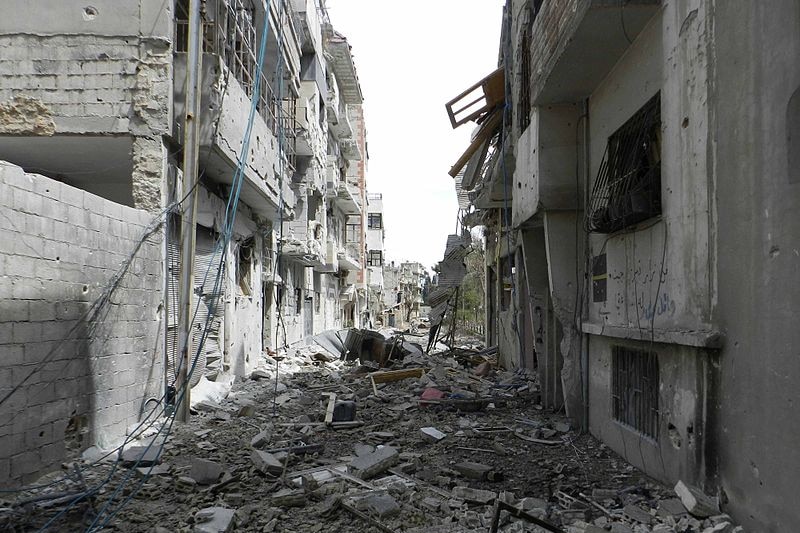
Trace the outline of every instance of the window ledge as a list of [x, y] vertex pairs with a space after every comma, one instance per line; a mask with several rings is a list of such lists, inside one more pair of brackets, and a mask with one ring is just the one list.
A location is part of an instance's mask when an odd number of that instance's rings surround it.
[[652, 331], [648, 328], [634, 328], [622, 326], [614, 326], [583, 322], [581, 331], [592, 335], [646, 341], [652, 340], [659, 343], [676, 344], [703, 348], [718, 349], [722, 348], [724, 338], [721, 332], [712, 329], [704, 330], [672, 330], [656, 329]]

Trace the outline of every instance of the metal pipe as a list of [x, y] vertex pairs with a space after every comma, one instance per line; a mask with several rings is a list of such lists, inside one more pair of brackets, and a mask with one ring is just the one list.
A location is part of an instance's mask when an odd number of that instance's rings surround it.
[[187, 57], [184, 120], [183, 164], [182, 197], [184, 201], [181, 211], [181, 257], [179, 319], [178, 339], [181, 359], [180, 370], [176, 384], [179, 392], [180, 403], [176, 414], [178, 421], [188, 422], [190, 402], [189, 369], [192, 357], [191, 333], [193, 312], [194, 262], [196, 239], [195, 227], [196, 223], [197, 201], [196, 184], [198, 177], [200, 90], [200, 79], [202, 55], [201, 12], [201, 0], [190, 0], [189, 5], [188, 48]]

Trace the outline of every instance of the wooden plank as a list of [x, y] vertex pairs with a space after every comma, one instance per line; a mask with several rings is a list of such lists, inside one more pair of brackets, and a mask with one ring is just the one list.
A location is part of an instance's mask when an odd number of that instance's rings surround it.
[[452, 177], [457, 176], [459, 172], [469, 161], [476, 152], [483, 146], [484, 142], [487, 142], [495, 132], [502, 120], [503, 114], [501, 108], [493, 112], [481, 126], [473, 141], [470, 144], [467, 149], [451, 168], [448, 174]]
[[380, 371], [371, 373], [370, 378], [373, 383], [382, 383], [398, 381], [410, 378], [418, 378], [423, 376], [427, 369], [419, 367], [421, 368], [415, 368], [392, 371]]
[[[471, 86], [449, 101], [445, 105], [451, 125], [454, 129], [463, 124], [479, 117], [484, 113], [492, 109], [505, 100], [505, 76], [504, 69], [501, 67]], [[464, 106], [456, 111], [453, 111], [453, 106], [466, 97], [473, 93], [479, 89], [483, 92], [482, 96], [465, 107]], [[474, 111], [465, 117], [456, 117], [456, 114], [463, 111], [482, 99], [486, 100], [484, 106]]]

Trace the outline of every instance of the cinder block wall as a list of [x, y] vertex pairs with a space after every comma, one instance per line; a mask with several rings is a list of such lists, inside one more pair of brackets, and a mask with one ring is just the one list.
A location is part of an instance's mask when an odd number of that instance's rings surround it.
[[162, 235], [159, 231], [141, 247], [129, 270], [101, 312], [91, 320], [83, 317], [145, 233], [153, 214], [123, 206], [39, 175], [25, 173], [22, 168], [0, 161], [0, 398], [20, 386], [0, 407], [0, 487], [30, 482], [41, 474], [58, 467], [70, 453], [95, 445], [108, 446], [121, 441], [129, 427], [138, 421], [147, 398], [162, 396], [163, 358], [160, 312], [163, 286]]

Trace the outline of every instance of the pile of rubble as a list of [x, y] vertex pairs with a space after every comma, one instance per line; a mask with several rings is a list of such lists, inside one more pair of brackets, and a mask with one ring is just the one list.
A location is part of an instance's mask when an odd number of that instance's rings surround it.
[[[81, 506], [52, 525], [54, 529], [80, 530], [98, 511], [129, 498], [106, 528], [123, 531], [216, 533], [229, 531], [290, 532], [483, 532], [656, 533], [742, 533], [727, 515], [721, 514], [716, 501], [681, 483], [672, 490], [648, 479], [592, 437], [575, 431], [566, 419], [540, 410], [535, 375], [525, 371], [509, 372], [495, 369], [496, 351], [470, 347], [426, 356], [407, 335], [378, 338], [361, 334], [361, 343], [340, 334], [342, 350], [325, 341], [274, 358], [265, 356], [264, 365], [220, 402], [196, 403], [191, 423], [175, 426], [169, 437], [146, 450], [139, 442], [87, 469], [85, 458], [79, 483], [85, 488], [108, 482]], [[59, 510], [58, 499], [45, 496], [65, 491], [63, 484], [43, 488], [22, 500], [6, 502], [5, 525], [24, 529], [40, 527]]]

